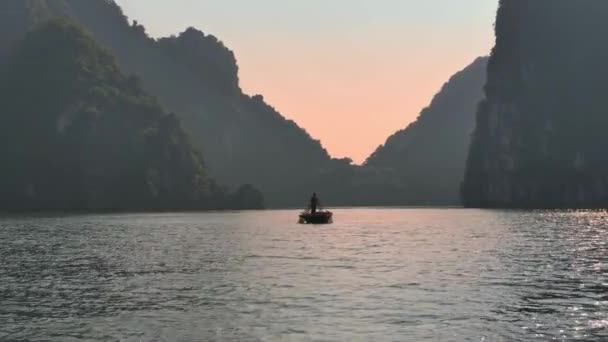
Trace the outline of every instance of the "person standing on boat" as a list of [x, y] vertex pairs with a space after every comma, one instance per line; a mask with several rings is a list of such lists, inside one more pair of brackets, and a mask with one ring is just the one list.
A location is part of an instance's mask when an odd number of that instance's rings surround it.
[[310, 201], [310, 205], [311, 213], [314, 214], [315, 214], [319, 205], [319, 201], [316, 193], [313, 193], [313, 195]]

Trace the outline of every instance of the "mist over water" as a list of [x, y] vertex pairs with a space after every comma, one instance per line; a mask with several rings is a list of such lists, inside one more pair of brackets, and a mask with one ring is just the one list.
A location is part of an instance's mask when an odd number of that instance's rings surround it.
[[297, 226], [295, 211], [281, 211], [230, 213], [27, 217], [2, 218], [0, 226], [0, 341], [162, 341], [291, 339], [296, 340], [373, 340], [526, 341], [549, 338], [599, 340], [608, 336], [607, 214], [603, 212], [518, 212], [447, 209], [355, 209], [337, 211], [334, 226]]

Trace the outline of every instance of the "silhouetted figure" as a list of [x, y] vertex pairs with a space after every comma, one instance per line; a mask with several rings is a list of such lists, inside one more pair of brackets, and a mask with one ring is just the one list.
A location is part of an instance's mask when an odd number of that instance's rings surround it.
[[303, 212], [299, 216], [299, 223], [306, 224], [326, 224], [333, 223], [333, 213], [324, 209], [321, 209], [321, 205], [316, 193], [313, 193], [309, 204], [309, 208]]
[[316, 213], [319, 203], [319, 201], [316, 193], [313, 193], [313, 195], [310, 201], [310, 203], [311, 213], [314, 214]]

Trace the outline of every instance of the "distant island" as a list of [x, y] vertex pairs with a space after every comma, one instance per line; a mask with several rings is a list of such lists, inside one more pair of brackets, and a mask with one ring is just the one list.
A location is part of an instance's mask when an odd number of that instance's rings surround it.
[[[483, 97], [483, 89], [486, 79], [487, 57], [481, 57], [452, 77], [435, 97], [427, 108], [423, 110], [417, 120], [392, 136], [370, 156], [364, 165], [363, 172], [367, 174], [378, 174], [386, 182], [383, 191], [391, 196], [384, 196], [383, 205], [460, 205], [460, 188], [464, 175], [467, 155], [475, 125], [475, 115], [478, 104]], [[362, 203], [377, 201], [383, 198], [382, 193], [378, 193], [373, 200], [362, 199]]]

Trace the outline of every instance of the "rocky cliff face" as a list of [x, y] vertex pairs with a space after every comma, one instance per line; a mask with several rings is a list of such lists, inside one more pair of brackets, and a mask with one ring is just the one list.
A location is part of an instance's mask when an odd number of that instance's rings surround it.
[[487, 57], [478, 59], [451, 78], [434, 98], [430, 105], [421, 112], [417, 120], [406, 128], [389, 137], [386, 143], [370, 156], [364, 168], [377, 170], [386, 178], [397, 182], [391, 189], [400, 193], [396, 198], [402, 198], [394, 204], [460, 204], [459, 190], [463, 179], [466, 160], [475, 124], [476, 109], [483, 96], [483, 88], [486, 78]]
[[608, 46], [606, 42], [608, 31], [608, 2], [587, 0], [580, 1], [560, 0], [501, 0], [496, 22], [496, 44], [489, 63], [485, 99], [480, 106], [475, 134], [471, 148], [462, 193], [466, 205], [473, 207], [575, 208], [608, 206], [608, 158], [605, 151], [608, 146], [608, 105], [605, 98], [605, 83], [608, 78]]
[[261, 199], [250, 186], [233, 195], [228, 195], [207, 176], [201, 157], [193, 148], [175, 115], [165, 113], [157, 101], [142, 90], [138, 79], [121, 73], [113, 57], [95, 43], [82, 29], [67, 20], [51, 20], [31, 31], [15, 47], [0, 74], [0, 153], [4, 162], [0, 174], [0, 210], [121, 210], [216, 209], [230, 207], [249, 208], [262, 206]]
[[284, 206], [298, 204], [303, 196], [309, 196], [304, 184], [313, 184], [312, 174], [330, 162], [330, 157], [318, 141], [313, 139], [302, 129], [292, 121], [288, 120], [266, 103], [262, 97], [243, 94], [238, 83], [238, 69], [234, 54], [216, 38], [192, 28], [176, 36], [155, 40], [146, 34], [145, 27], [136, 22], [129, 23], [118, 5], [112, 0], [6, 0], [0, 2], [0, 25], [8, 30], [0, 34], [0, 47], [5, 41], [8, 46], [25, 33], [25, 29], [53, 17], [68, 17], [87, 29], [95, 40], [110, 51], [123, 71], [139, 77], [145, 90], [157, 97], [163, 106], [178, 115], [194, 144], [204, 155], [211, 175], [222, 183], [237, 186], [244, 183], [251, 183], [263, 191], [271, 204]]
[[[458, 187], [462, 179], [464, 160], [473, 125], [474, 108], [479, 99], [485, 74], [484, 59], [478, 60], [449, 81], [415, 123], [391, 137], [369, 159], [364, 167], [353, 166], [349, 160], [332, 160], [322, 146], [295, 123], [286, 119], [260, 96], [244, 95], [239, 86], [237, 61], [233, 53], [215, 37], [192, 28], [174, 36], [154, 40], [146, 34], [145, 27], [136, 22], [129, 22], [118, 5], [112, 0], [3, 0], [0, 4], [0, 66], [26, 31], [55, 17], [70, 18], [87, 30], [96, 43], [104, 47], [114, 56], [120, 69], [128, 74], [136, 74], [141, 81], [140, 87], [157, 98], [162, 106], [177, 115], [194, 146], [205, 156], [207, 172], [222, 184], [229, 184], [235, 189], [241, 184], [251, 184], [263, 191], [269, 206], [298, 206], [316, 189], [328, 204], [357, 205], [393, 205], [458, 204]], [[249, 193], [246, 198], [257, 198], [259, 194]]]

